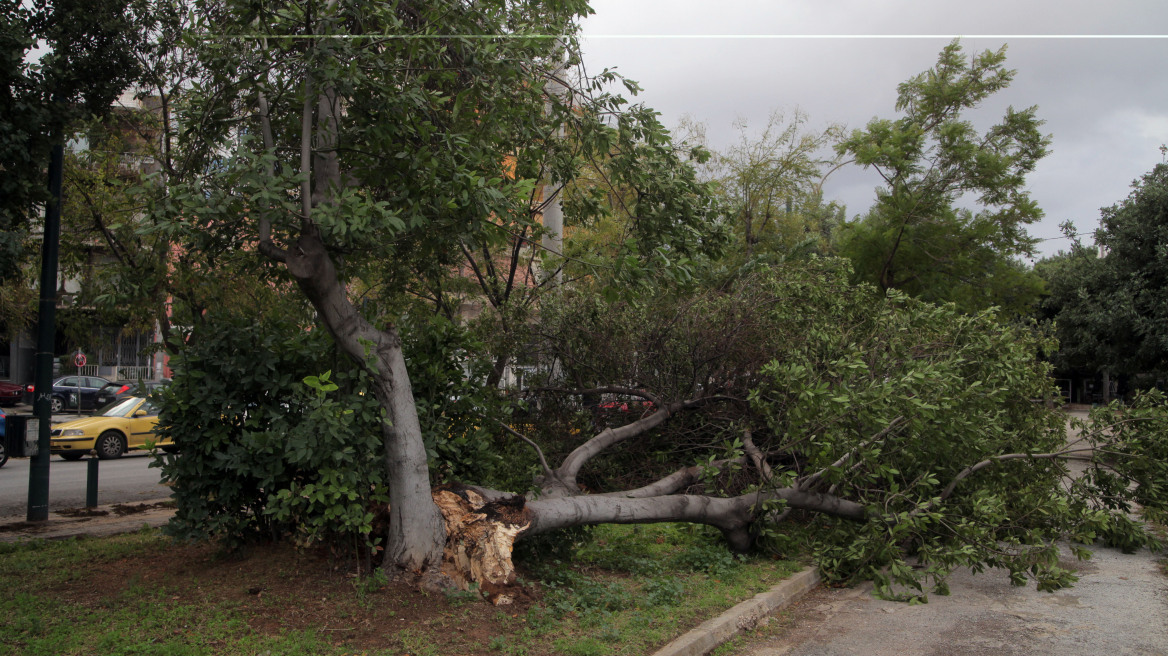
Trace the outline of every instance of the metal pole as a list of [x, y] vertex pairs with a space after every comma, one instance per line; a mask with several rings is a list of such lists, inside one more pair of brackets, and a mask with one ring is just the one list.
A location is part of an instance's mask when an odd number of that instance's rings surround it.
[[87, 462], [86, 508], [95, 508], [98, 504], [98, 486], [99, 464], [100, 460], [96, 457], [92, 457]]
[[63, 168], [63, 145], [59, 141], [52, 149], [49, 167], [49, 183], [50, 199], [46, 210], [43, 241], [36, 361], [34, 411], [39, 419], [38, 448], [30, 463], [27, 511], [26, 520], [32, 522], [48, 520], [52, 381], [55, 335], [55, 314]]

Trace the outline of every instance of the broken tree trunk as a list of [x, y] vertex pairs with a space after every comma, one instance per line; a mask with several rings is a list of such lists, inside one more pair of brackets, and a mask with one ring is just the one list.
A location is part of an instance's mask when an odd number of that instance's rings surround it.
[[511, 603], [518, 592], [511, 554], [516, 540], [565, 527], [614, 523], [690, 522], [710, 525], [720, 529], [732, 548], [741, 552], [751, 545], [750, 527], [763, 501], [781, 499], [790, 507], [806, 509], [854, 520], [863, 520], [868, 516], [864, 506], [825, 494], [786, 488], [726, 498], [700, 495], [668, 494], [652, 497], [621, 496], [617, 494], [563, 496], [529, 501], [521, 496], [461, 485], [443, 485], [433, 489], [432, 494], [445, 522], [447, 537], [442, 569], [446, 584], [465, 589], [476, 583], [491, 602], [497, 605]]
[[443, 559], [442, 572], [457, 587], [465, 589], [475, 582], [491, 602], [496, 605], [511, 604], [515, 597], [515, 573], [511, 558], [513, 544], [519, 534], [530, 526], [524, 498], [516, 496], [490, 501], [482, 493], [466, 486], [446, 485], [433, 488], [433, 498], [445, 521], [447, 541]]

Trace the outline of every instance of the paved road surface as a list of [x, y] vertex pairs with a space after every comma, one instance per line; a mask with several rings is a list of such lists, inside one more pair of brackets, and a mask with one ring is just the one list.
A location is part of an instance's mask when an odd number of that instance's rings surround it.
[[1005, 575], [993, 571], [974, 576], [965, 571], [954, 574], [951, 581], [952, 596], [931, 595], [929, 604], [916, 606], [873, 599], [869, 586], [855, 589], [817, 589], [802, 599], [783, 622], [789, 626], [768, 642], [734, 652], [743, 656], [835, 656], [858, 654], [877, 656], [1019, 656], [1023, 655], [1060, 656], [1168, 656], [1168, 577], [1160, 570], [1159, 557], [1146, 551], [1126, 556], [1117, 550], [1098, 548], [1092, 560], [1078, 563], [1080, 580], [1074, 587], [1051, 593], [1038, 593], [1033, 586], [1013, 588]]
[[[117, 460], [102, 460], [99, 466], [99, 504], [128, 503], [170, 497], [170, 489], [160, 484], [160, 469], [147, 467], [153, 458], [145, 453], [130, 453]], [[71, 463], [54, 456], [50, 462], [50, 477], [49, 500], [50, 511], [54, 511], [84, 507], [86, 499], [87, 465], [88, 457]], [[18, 517], [22, 519], [26, 516], [30, 459], [12, 457], [6, 465], [0, 468], [0, 518]]]

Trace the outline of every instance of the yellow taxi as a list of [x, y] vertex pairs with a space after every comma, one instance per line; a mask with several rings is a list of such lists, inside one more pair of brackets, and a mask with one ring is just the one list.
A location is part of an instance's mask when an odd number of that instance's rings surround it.
[[154, 430], [158, 420], [158, 408], [147, 399], [140, 397], [126, 397], [121, 400], [109, 405], [93, 416], [54, 425], [51, 432], [50, 452], [68, 460], [76, 460], [93, 451], [100, 459], [111, 459], [119, 457], [128, 450], [159, 447], [169, 451], [173, 449], [173, 442], [169, 440], [161, 441], [155, 436]]

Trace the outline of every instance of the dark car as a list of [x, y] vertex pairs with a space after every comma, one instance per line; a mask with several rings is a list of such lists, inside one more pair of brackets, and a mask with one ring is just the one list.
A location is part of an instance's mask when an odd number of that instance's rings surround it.
[[[116, 399], [112, 389], [108, 388], [112, 383], [107, 379], [95, 376], [81, 376], [74, 375], [58, 378], [53, 383], [51, 402], [51, 407], [53, 414], [68, 409], [94, 409], [104, 406]], [[26, 389], [29, 396], [29, 403], [34, 402], [36, 398], [35, 385], [29, 384]]]
[[24, 388], [22, 385], [0, 380], [0, 406], [13, 406], [20, 402], [23, 396]]
[[120, 382], [110, 383], [105, 391], [112, 393], [113, 400], [120, 401], [125, 398], [133, 396], [146, 397], [169, 384], [170, 379], [164, 379], [160, 381]]

